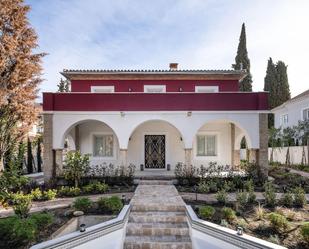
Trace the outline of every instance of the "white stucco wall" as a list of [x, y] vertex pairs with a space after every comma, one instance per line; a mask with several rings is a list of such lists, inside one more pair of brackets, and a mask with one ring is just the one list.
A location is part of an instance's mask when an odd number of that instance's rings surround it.
[[275, 117], [275, 127], [278, 128], [281, 126], [280, 121], [280, 117], [283, 115], [288, 114], [288, 124], [282, 127], [284, 128], [288, 126], [290, 126], [297, 125], [299, 120], [303, 120], [302, 113], [303, 109], [309, 108], [309, 95], [306, 96], [298, 99], [292, 100], [273, 110], [272, 112], [274, 113]]
[[193, 142], [193, 164], [197, 166], [201, 165], [208, 166], [209, 162], [216, 162], [222, 165], [231, 164], [231, 127], [230, 123], [222, 122], [215, 122], [204, 125], [198, 132], [197, 134], [206, 135], [217, 135], [217, 156], [209, 156], [205, 157], [197, 156], [197, 140], [195, 135]]
[[[83, 123], [79, 125], [80, 147], [80, 149], [81, 153], [86, 154], [90, 154], [91, 165], [98, 165], [104, 163], [104, 162], [109, 164], [110, 163], [117, 165], [118, 164], [119, 154], [119, 145], [117, 137], [113, 130], [105, 124], [101, 122], [95, 121], [91, 121], [89, 122]], [[99, 135], [101, 134], [112, 134], [114, 137], [114, 142], [113, 157], [94, 157], [93, 154], [93, 147], [94, 143], [93, 138], [94, 135]]]
[[120, 148], [125, 150], [128, 146], [129, 138], [137, 127], [143, 123], [152, 120], [158, 120], [165, 121], [176, 127], [182, 136], [185, 148], [192, 148], [194, 138], [197, 132], [204, 124], [218, 120], [235, 123], [239, 127], [245, 132], [248, 138], [248, 144], [249, 148], [259, 148], [259, 112], [253, 112], [192, 112], [192, 115], [187, 116], [187, 112], [183, 111], [171, 112], [163, 111], [161, 112], [125, 112], [123, 117], [119, 112], [54, 112], [53, 119], [53, 145], [54, 149], [59, 149], [63, 148], [64, 139], [66, 135], [76, 124], [84, 122], [88, 120], [95, 120], [103, 122], [113, 129], [118, 138]]
[[[290, 150], [290, 158], [291, 164], [301, 164], [302, 162], [302, 155], [304, 149], [306, 160], [308, 160], [308, 152], [307, 147], [299, 146], [291, 146], [289, 150]], [[273, 153], [273, 161], [276, 162], [280, 162], [281, 164], [285, 164], [286, 161], [287, 147], [275, 147]], [[269, 148], [268, 151], [268, 158], [270, 161], [270, 159], [272, 148]]]

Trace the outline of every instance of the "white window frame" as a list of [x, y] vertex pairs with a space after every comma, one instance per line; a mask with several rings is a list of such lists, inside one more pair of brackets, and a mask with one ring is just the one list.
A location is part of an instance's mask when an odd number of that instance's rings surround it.
[[[218, 158], [219, 156], [218, 144], [219, 140], [219, 133], [217, 132], [201, 132], [197, 134], [195, 138], [195, 157], [198, 158]], [[198, 137], [200, 136], [215, 136], [215, 149], [216, 155], [198, 155]], [[205, 142], [206, 144], [206, 140], [205, 138]]]
[[[166, 91], [166, 85], [144, 85], [144, 93], [165, 93]], [[152, 90], [157, 90], [155, 91], [150, 91]]]
[[304, 114], [303, 116], [305, 110], [308, 110], [308, 114], [306, 115], [308, 115], [307, 120], [309, 120], [309, 107], [305, 107], [307, 108], [302, 108], [301, 111], [302, 122], [303, 121], [305, 120]]
[[115, 92], [115, 86], [91, 86], [91, 92], [94, 93], [111, 93]]
[[[90, 134], [91, 138], [92, 157], [94, 159], [100, 159], [111, 160], [115, 160], [116, 158], [116, 142], [114, 134], [110, 132], [101, 132], [99, 133], [92, 133]], [[95, 156], [94, 153], [95, 147], [94, 149], [95, 143], [95, 136], [104, 136], [107, 135], [111, 135], [113, 138], [113, 156]]]
[[198, 93], [214, 93], [219, 92], [219, 87], [217, 86], [195, 86], [195, 92]]
[[[285, 114], [281, 114], [280, 117], [280, 125], [283, 126], [287, 126], [288, 124], [289, 119], [288, 114], [289, 113], [283, 113]], [[283, 117], [287, 117], [286, 120], [286, 122], [284, 122], [285, 118]]]

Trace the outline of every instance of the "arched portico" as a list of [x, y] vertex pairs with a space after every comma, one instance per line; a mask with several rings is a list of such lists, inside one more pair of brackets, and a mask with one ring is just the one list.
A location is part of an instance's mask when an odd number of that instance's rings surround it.
[[[166, 170], [166, 166], [169, 164], [172, 171], [178, 162], [183, 162], [185, 154], [184, 151], [184, 143], [182, 134], [175, 126], [166, 121], [155, 119], [143, 122], [136, 127], [134, 129], [130, 135], [128, 143], [128, 149], [127, 154], [128, 162], [138, 166], [142, 164], [144, 165], [145, 169], [157, 169]], [[136, 169], [139, 170], [139, 167]]]

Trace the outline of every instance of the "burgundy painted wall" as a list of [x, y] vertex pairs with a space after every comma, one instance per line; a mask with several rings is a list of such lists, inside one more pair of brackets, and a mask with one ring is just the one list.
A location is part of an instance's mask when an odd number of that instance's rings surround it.
[[219, 86], [219, 91], [238, 91], [238, 80], [72, 80], [71, 85], [71, 92], [91, 92], [91, 86], [106, 86], [115, 85], [115, 92], [129, 92], [129, 88], [131, 88], [133, 92], [143, 92], [144, 85], [166, 85], [166, 92], [179, 92], [180, 86], [183, 90], [183, 92], [195, 92], [195, 86]]
[[268, 110], [268, 93], [264, 92], [247, 93], [243, 92], [239, 92], [237, 93], [152, 93], [43, 93], [43, 110], [46, 111], [127, 111], [176, 111], [180, 110], [191, 111], [208, 111], [255, 110]]

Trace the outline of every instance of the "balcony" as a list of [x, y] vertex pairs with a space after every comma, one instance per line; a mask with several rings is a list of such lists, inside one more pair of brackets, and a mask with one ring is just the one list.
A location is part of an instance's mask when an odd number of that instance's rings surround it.
[[243, 111], [268, 110], [268, 92], [230, 92], [208, 93], [142, 93], [88, 93], [43, 93], [43, 110], [46, 111]]

